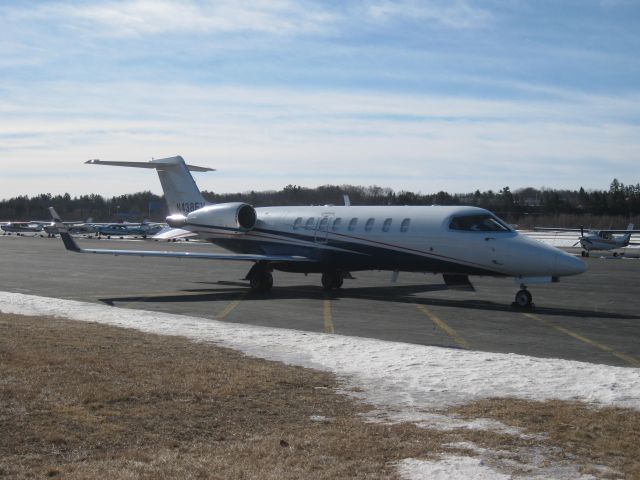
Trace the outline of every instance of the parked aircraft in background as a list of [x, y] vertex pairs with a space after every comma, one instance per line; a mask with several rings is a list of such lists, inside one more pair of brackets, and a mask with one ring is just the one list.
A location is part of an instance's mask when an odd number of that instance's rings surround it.
[[[535, 230], [542, 231], [573, 232], [580, 232], [580, 236], [573, 246], [580, 244], [582, 248], [581, 255], [584, 257], [589, 257], [589, 252], [593, 250], [598, 251], [609, 251], [625, 247], [629, 245], [638, 245], [630, 243], [632, 234], [639, 234], [640, 230], [634, 230], [634, 224], [630, 223], [626, 229], [618, 230], [586, 230], [582, 226], [578, 229], [554, 228], [535, 228]], [[618, 252], [613, 252], [613, 256], [618, 256]]]
[[19, 235], [26, 233], [31, 233], [36, 234], [42, 232], [44, 227], [42, 222], [8, 222], [0, 226], [0, 227], [6, 234], [10, 234], [15, 233]]
[[[160, 232], [166, 224], [144, 222], [142, 223], [94, 223], [91, 218], [84, 222], [63, 222], [68, 233], [76, 235], [97, 235], [98, 237], [105, 236], [109, 238], [113, 236], [119, 237], [130, 236], [146, 238], [151, 237]], [[59, 228], [55, 223], [51, 223], [43, 226], [44, 231], [51, 237], [60, 233]]]
[[[245, 261], [254, 262], [246, 277], [253, 289], [267, 291], [273, 286], [272, 270], [322, 274], [322, 284], [325, 289], [338, 289], [353, 271], [380, 270], [440, 273], [448, 286], [472, 288], [468, 275], [511, 277], [521, 286], [515, 297], [515, 304], [524, 308], [532, 306], [532, 296], [527, 289], [528, 284], [557, 282], [559, 277], [578, 274], [586, 271], [586, 264], [580, 259], [560, 250], [521, 235], [489, 211], [474, 207], [414, 206], [298, 206], [257, 208], [242, 202], [210, 204], [204, 200], [189, 171], [209, 171], [213, 169], [187, 165], [180, 156], [145, 162], [126, 162], [91, 160], [86, 163], [155, 169], [158, 173], [170, 212], [167, 222], [178, 236], [190, 235], [198, 237], [234, 252], [227, 254], [209, 253], [80, 248], [68, 233], [60, 234], [67, 250], [82, 253]], [[51, 213], [57, 225], [64, 227], [52, 207]]]
[[139, 224], [135, 223], [117, 223], [115, 224], [102, 224], [97, 226], [96, 230], [98, 237], [105, 236], [110, 239], [112, 235], [118, 237], [130, 236], [146, 238], [154, 235], [162, 230], [163, 226], [162, 224], [152, 223], [143, 223]]
[[[53, 237], [59, 233], [59, 229], [52, 221], [32, 221], [28, 222], [7, 222], [0, 225], [0, 228], [7, 234], [15, 233], [19, 235], [26, 233], [41, 234], [42, 232], [46, 233], [49, 237]], [[64, 222], [66, 229], [74, 234], [78, 225], [82, 225], [82, 222]]]
[[76, 235], [84, 235], [91, 236], [97, 233], [98, 224], [90, 223], [88, 221], [84, 223], [75, 224], [69, 227], [69, 233]]
[[[90, 235], [96, 233], [96, 229], [99, 224], [91, 223], [93, 222], [93, 218], [89, 218], [85, 221], [68, 221], [64, 222], [65, 227], [69, 233], [77, 235], [81, 234]], [[60, 233], [59, 229], [53, 222], [43, 227], [45, 231], [49, 237], [54, 237]]]

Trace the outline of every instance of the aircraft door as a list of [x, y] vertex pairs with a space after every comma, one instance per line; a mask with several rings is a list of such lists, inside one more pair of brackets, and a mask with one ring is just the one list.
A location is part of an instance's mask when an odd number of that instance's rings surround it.
[[497, 236], [488, 234], [482, 238], [485, 244], [488, 252], [488, 258], [492, 265], [500, 266], [504, 265], [507, 259], [507, 246], [504, 241], [505, 240]]
[[332, 213], [324, 213], [317, 224], [316, 228], [315, 237], [315, 243], [327, 243], [328, 238], [328, 234], [330, 226], [333, 220], [334, 214]]

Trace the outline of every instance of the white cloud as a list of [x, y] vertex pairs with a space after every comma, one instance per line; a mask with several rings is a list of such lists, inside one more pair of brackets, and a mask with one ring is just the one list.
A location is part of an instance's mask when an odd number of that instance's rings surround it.
[[310, 4], [286, 0], [242, 2], [227, 0], [208, 2], [165, 0], [114, 0], [101, 3], [89, 2], [85, 3], [45, 5], [36, 14], [53, 16], [66, 19], [68, 26], [96, 35], [119, 37], [153, 35], [168, 33], [182, 33], [186, 34], [211, 33], [256, 32], [277, 35], [284, 35], [300, 33], [316, 33], [324, 30], [335, 20], [334, 15], [327, 11]]
[[372, 19], [379, 21], [388, 21], [397, 19], [408, 20], [415, 20], [435, 23], [446, 27], [462, 29], [483, 27], [489, 24], [492, 18], [491, 13], [487, 10], [474, 6], [463, 0], [453, 1], [422, 1], [406, 0], [400, 1], [382, 0], [373, 3], [368, 8], [368, 12]]
[[[0, 124], [3, 157], [13, 159], [2, 166], [4, 175], [18, 175], [28, 168], [52, 176], [64, 171], [57, 184], [32, 178], [5, 187], [3, 195], [68, 191], [79, 194], [92, 191], [110, 195], [149, 189], [159, 192], [158, 180], [148, 174], [123, 177], [118, 169], [98, 172], [80, 164], [88, 158], [135, 160], [181, 154], [190, 162], [218, 167], [217, 173], [197, 179], [202, 188], [219, 191], [279, 188], [289, 183], [313, 186], [326, 183], [378, 184], [398, 189], [459, 192], [501, 187], [548, 186], [599, 188], [620, 172], [634, 172], [640, 145], [640, 126], [624, 117], [639, 117], [640, 99], [636, 97], [616, 98], [580, 95], [547, 101], [497, 100], [374, 92], [298, 91], [274, 88], [208, 88], [185, 85], [151, 86], [140, 82], [77, 87], [73, 84], [52, 84], [35, 95], [33, 91], [12, 92], [0, 105], [0, 114], [13, 120]], [[601, 171], [612, 171], [604, 179]]]
[[[157, 192], [157, 182], [145, 175], [135, 184], [113, 172], [112, 182], [76, 181], [81, 160], [94, 157], [134, 160], [180, 153], [193, 162], [213, 162], [220, 170], [206, 187], [220, 190], [219, 178], [225, 178], [224, 189], [279, 188], [289, 182], [312, 186], [323, 183], [375, 183], [399, 189], [461, 191], [509, 186], [556, 186], [597, 188], [615, 176], [631, 178], [624, 183], [636, 182], [634, 166], [640, 150], [640, 96], [615, 87], [606, 95], [581, 93], [581, 75], [577, 86], [537, 76], [528, 80], [516, 66], [490, 50], [485, 57], [458, 47], [420, 50], [425, 36], [422, 25], [443, 27], [429, 32], [439, 46], [460, 38], [484, 38], [480, 31], [460, 33], [457, 29], [482, 27], [500, 20], [487, 6], [463, 1], [347, 2], [343, 4], [286, 0], [243, 2], [108, 0], [101, 2], [49, 2], [1, 8], [0, 66], [8, 73], [0, 77], [0, 163], [3, 173], [21, 180], [8, 183], [1, 196], [50, 190], [78, 192], [95, 191], [109, 195], [153, 187]], [[27, 168], [48, 175], [49, 183], [26, 175]], [[66, 172], [54, 185], [55, 172]], [[598, 83], [597, 91], [608, 91]]]

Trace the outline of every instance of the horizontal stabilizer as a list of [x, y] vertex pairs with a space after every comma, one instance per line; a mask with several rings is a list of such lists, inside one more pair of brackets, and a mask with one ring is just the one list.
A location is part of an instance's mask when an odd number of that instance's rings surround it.
[[[109, 161], [105, 161], [97, 159], [88, 160], [84, 164], [92, 164], [129, 167], [155, 169], [162, 169], [173, 165], [177, 165], [184, 161], [180, 155], [175, 157], [170, 157], [162, 159], [157, 159], [146, 162]], [[215, 171], [213, 168], [203, 167], [185, 164], [190, 171], [202, 172]]]

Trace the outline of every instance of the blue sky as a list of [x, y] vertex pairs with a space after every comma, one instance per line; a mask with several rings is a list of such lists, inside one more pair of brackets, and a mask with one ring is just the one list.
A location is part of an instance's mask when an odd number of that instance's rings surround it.
[[471, 1], [217, 1], [4, 1], [0, 3], [0, 185], [0, 199], [22, 194], [57, 193], [114, 195], [144, 190], [160, 191], [158, 179], [150, 172], [83, 165], [85, 159], [142, 160], [180, 154], [190, 163], [217, 168], [217, 172], [195, 176], [202, 189], [226, 192], [280, 188], [290, 183], [307, 186], [339, 184], [377, 185], [426, 193], [444, 190], [452, 192], [527, 187], [603, 189], [615, 176], [625, 183], [640, 183], [640, 2], [619, 0], [547, 1], [503, 0]]

